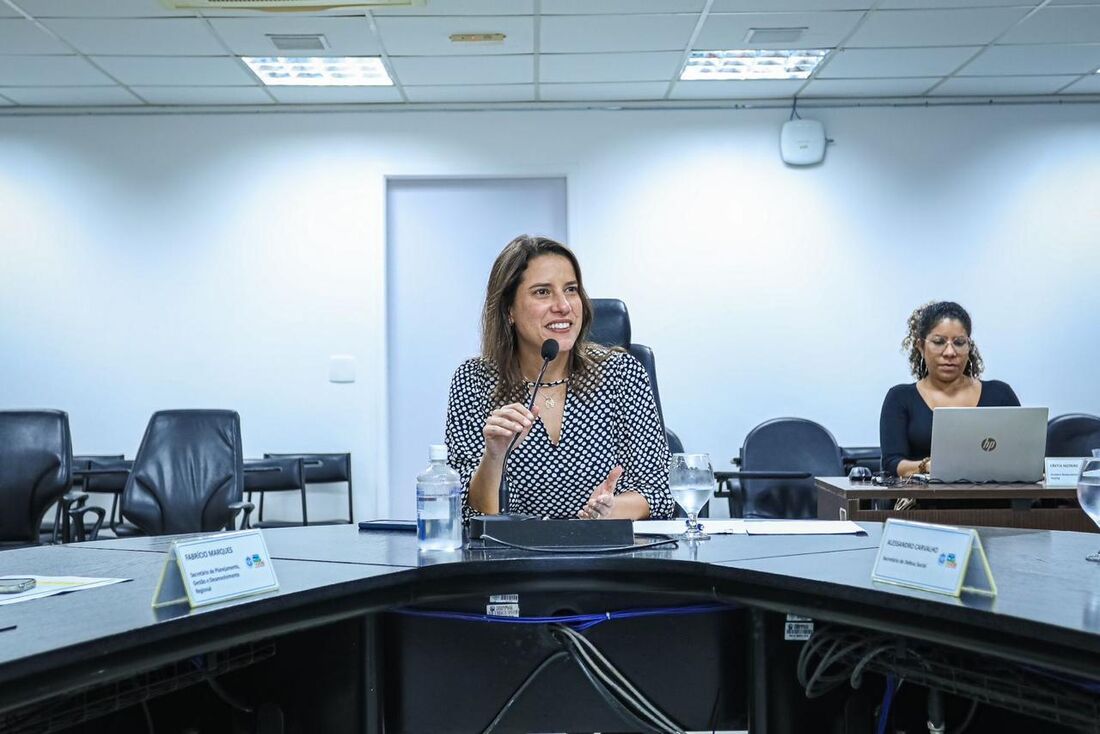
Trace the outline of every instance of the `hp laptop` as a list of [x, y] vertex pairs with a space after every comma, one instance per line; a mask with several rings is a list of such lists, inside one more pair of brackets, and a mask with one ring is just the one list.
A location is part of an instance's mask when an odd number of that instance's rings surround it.
[[1037, 482], [1043, 479], [1048, 409], [1013, 407], [942, 407], [934, 409], [931, 450], [931, 479], [946, 482]]

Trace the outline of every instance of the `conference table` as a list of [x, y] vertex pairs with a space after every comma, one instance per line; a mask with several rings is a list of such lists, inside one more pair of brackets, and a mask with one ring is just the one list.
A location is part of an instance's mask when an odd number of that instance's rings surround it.
[[[1078, 505], [1076, 487], [1049, 488], [1040, 483], [917, 483], [886, 486], [851, 481], [848, 477], [815, 477], [819, 519], [882, 522], [891, 517], [940, 524], [1097, 532], [1098, 528]], [[905, 497], [915, 499], [917, 506], [900, 512], [892, 509], [895, 500]], [[883, 500], [891, 509], [877, 509], [873, 500]]]
[[[927, 651], [944, 650], [961, 666], [1017, 666], [1018, 671], [1100, 679], [1100, 566], [1083, 558], [1100, 547], [1098, 537], [1082, 533], [1018, 529], [978, 529], [1000, 593], [994, 598], [964, 593], [959, 599], [870, 581], [883, 525], [863, 521], [861, 534], [788, 536], [714, 535], [710, 540], [611, 554], [580, 552], [549, 554], [499, 548], [469, 548], [449, 553], [418, 553], [415, 534], [330, 525], [263, 530], [281, 587], [277, 591], [191, 610], [186, 604], [153, 609], [151, 601], [173, 537], [134, 538], [0, 551], [0, 575], [26, 574], [125, 577], [129, 582], [0, 607], [0, 731], [32, 731], [45, 720], [71, 724], [148, 699], [155, 717], [196, 715], [215, 698], [242, 710], [259, 701], [276, 702], [287, 731], [464, 731], [484, 728], [552, 644], [544, 625], [508, 625], [408, 615], [408, 609], [483, 612], [491, 600], [514, 597], [524, 617], [705, 604], [720, 606], [714, 613], [607, 621], [585, 633], [611, 656], [644, 693], [689, 728], [748, 728], [755, 732], [816, 730], [824, 713], [804, 698], [793, 672], [802, 641], [785, 639], [791, 614], [810, 619], [818, 630], [832, 627], [897, 638]], [[522, 698], [498, 730], [622, 730], [622, 723], [586, 687], [575, 670], [562, 666], [532, 684], [540, 693]], [[262, 719], [265, 714], [262, 705], [248, 715]]]

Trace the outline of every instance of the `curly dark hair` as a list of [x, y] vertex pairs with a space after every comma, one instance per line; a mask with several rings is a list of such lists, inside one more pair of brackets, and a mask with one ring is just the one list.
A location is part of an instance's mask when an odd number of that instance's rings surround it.
[[971, 347], [968, 361], [964, 368], [964, 375], [979, 378], [984, 368], [984, 364], [979, 351], [972, 338], [972, 322], [969, 314], [960, 304], [949, 301], [933, 301], [918, 307], [913, 311], [908, 320], [908, 332], [902, 343], [902, 351], [907, 352], [911, 374], [918, 380], [927, 375], [928, 371], [919, 345], [928, 335], [935, 326], [945, 319], [957, 320], [963, 325], [968, 337], [971, 337]]

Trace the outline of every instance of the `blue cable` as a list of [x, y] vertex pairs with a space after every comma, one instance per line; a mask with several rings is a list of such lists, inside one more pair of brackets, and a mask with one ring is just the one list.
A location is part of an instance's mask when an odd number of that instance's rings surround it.
[[611, 611], [603, 613], [556, 616], [514, 617], [459, 612], [426, 610], [410, 608], [394, 610], [399, 614], [416, 617], [447, 619], [475, 622], [513, 624], [563, 624], [572, 626], [576, 631], [584, 631], [605, 621], [655, 616], [671, 616], [710, 613], [725, 611], [737, 608], [733, 605], [721, 604], [704, 604], [690, 606]]
[[889, 712], [896, 689], [895, 686], [895, 677], [892, 673], [887, 675], [886, 684], [876, 729], [876, 734], [885, 734], [885, 731], [889, 716]]

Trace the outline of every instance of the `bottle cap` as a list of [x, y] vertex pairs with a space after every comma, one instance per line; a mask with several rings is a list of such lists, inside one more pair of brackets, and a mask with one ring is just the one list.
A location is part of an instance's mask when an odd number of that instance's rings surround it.
[[448, 457], [447, 447], [444, 445], [430, 445], [429, 452], [429, 461], [446, 461]]

